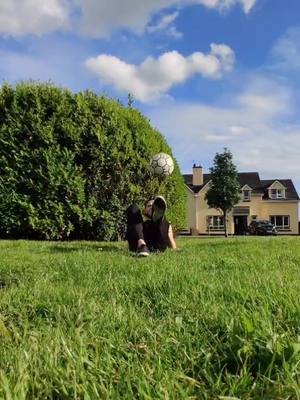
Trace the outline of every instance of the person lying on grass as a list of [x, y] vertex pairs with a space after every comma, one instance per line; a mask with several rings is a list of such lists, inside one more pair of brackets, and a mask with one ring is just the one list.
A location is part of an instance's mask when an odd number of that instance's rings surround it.
[[166, 209], [166, 201], [162, 196], [158, 196], [154, 199], [150, 199], [145, 202], [144, 215], [148, 220], [143, 221], [142, 213], [137, 205], [133, 204], [127, 208], [126, 212], [127, 220], [127, 238], [129, 246], [129, 250], [137, 252], [137, 256], [144, 257], [149, 256], [150, 252], [164, 251], [168, 247], [172, 249], [177, 249], [176, 243], [173, 234], [173, 230], [171, 224], [165, 220], [164, 216]]

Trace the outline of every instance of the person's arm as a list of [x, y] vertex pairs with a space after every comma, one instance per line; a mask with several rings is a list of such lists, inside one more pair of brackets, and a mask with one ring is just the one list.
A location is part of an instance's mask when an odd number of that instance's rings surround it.
[[174, 238], [173, 231], [171, 224], [169, 225], [168, 234], [168, 242], [169, 240], [168, 247], [169, 247], [174, 250], [177, 249], [176, 243]]

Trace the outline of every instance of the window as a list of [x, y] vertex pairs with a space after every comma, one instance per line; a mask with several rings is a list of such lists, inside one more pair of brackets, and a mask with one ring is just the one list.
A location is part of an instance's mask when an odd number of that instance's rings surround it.
[[257, 219], [257, 215], [252, 215], [251, 218], [252, 220], [256, 220]]
[[243, 201], [250, 201], [250, 190], [243, 190]]
[[284, 190], [282, 189], [271, 189], [271, 198], [274, 199], [281, 199], [285, 197], [284, 194]]
[[208, 230], [224, 230], [224, 217], [222, 216], [209, 216], [208, 219]]
[[270, 220], [273, 225], [275, 225], [276, 229], [279, 230], [289, 230], [290, 228], [290, 216], [288, 215], [284, 216], [280, 216], [276, 215], [278, 216], [270, 216]]

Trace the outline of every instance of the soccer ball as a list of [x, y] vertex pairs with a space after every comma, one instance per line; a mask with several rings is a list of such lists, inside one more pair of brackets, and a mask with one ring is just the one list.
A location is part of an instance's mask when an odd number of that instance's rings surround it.
[[164, 153], [158, 153], [151, 158], [150, 163], [150, 171], [155, 175], [160, 176], [164, 175], [167, 176], [171, 175], [174, 169], [174, 165], [173, 160], [168, 154]]

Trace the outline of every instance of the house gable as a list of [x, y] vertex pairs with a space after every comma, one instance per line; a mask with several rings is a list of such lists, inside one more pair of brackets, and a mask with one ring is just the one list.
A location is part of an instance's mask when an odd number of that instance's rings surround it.
[[185, 188], [186, 186], [187, 190], [193, 194], [195, 194], [195, 193], [191, 188], [190, 186], [185, 183]]
[[280, 189], [285, 190], [286, 188], [282, 183], [277, 180], [275, 180], [268, 188], [268, 190], [275, 189]]
[[244, 190], [248, 190], [252, 191], [252, 188], [248, 185], [246, 184], [241, 188], [242, 192]]
[[194, 192], [194, 194], [198, 194], [208, 183], [210, 180], [210, 174], [203, 174], [203, 184], [201, 185], [193, 185], [193, 175], [191, 174], [185, 174], [183, 176], [186, 187], [190, 190]]
[[282, 183], [277, 180], [276, 180], [267, 188], [268, 192], [268, 195], [269, 199], [274, 200], [282, 200], [286, 198], [286, 188]]

